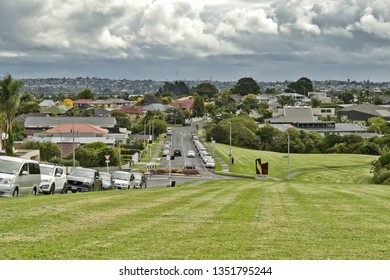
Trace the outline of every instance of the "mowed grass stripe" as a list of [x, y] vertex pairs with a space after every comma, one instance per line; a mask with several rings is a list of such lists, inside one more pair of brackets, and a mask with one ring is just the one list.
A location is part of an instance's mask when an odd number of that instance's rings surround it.
[[[29, 225], [24, 224], [24, 230], [19, 234], [12, 234], [14, 240], [20, 242], [26, 242], [26, 247], [19, 249], [27, 251], [32, 247], [37, 246], [32, 241], [44, 240], [45, 244], [42, 251], [50, 241], [54, 245], [61, 239], [64, 249], [59, 252], [59, 256], [65, 259], [67, 254], [76, 254], [83, 258], [90, 258], [99, 257], [101, 247], [105, 247], [113, 238], [119, 245], [118, 239], [123, 240], [126, 246], [129, 240], [131, 247], [137, 249], [133, 241], [136, 236], [144, 237], [144, 232], [161, 228], [161, 224], [167, 225], [171, 222], [182, 226], [186, 225], [187, 215], [193, 212], [192, 208], [196, 210], [197, 215], [188, 223], [191, 227], [194, 223], [203, 221], [210, 213], [208, 209], [203, 216], [199, 214], [199, 208], [209, 200], [219, 202], [221, 199], [214, 199], [216, 195], [214, 189], [204, 190], [190, 188], [179, 192], [174, 191], [164, 192], [166, 196], [159, 196], [151, 200], [143, 196], [149, 194], [146, 192], [136, 194], [124, 191], [118, 205], [118, 194], [112, 195], [112, 202], [107, 204], [107, 197], [102, 197], [102, 203], [96, 206], [89, 200], [87, 205], [81, 205], [79, 209], [74, 209], [71, 219], [65, 222], [58, 218], [55, 226], [49, 221], [55, 219], [47, 216], [43, 219], [38, 219], [48, 226], [42, 226], [37, 220]], [[168, 226], [167, 231], [175, 230], [179, 226]], [[19, 255], [18, 250], [12, 250], [12, 254]], [[55, 232], [56, 226], [63, 230]], [[84, 198], [74, 196], [75, 199], [79, 198], [86, 202]], [[82, 243], [81, 250], [79, 246], [71, 246]], [[160, 192], [159, 190], [152, 190], [151, 193]], [[225, 192], [222, 188], [216, 192]], [[122, 204], [126, 198], [126, 205]], [[111, 209], [106, 209], [109, 204]], [[226, 199], [227, 195], [221, 195]], [[148, 244], [141, 242], [143, 246]], [[6, 257], [13, 259], [11, 255]], [[84, 211], [87, 206], [88, 212]], [[8, 239], [10, 235], [4, 237]], [[108, 195], [113, 193], [104, 193]], [[69, 204], [74, 206], [73, 202]]]
[[[0, 240], [2, 244], [1, 259], [390, 259], [389, 202], [390, 190], [388, 186], [314, 183], [291, 181], [278, 182], [258, 180], [224, 180], [207, 182], [194, 188], [190, 186], [171, 188], [149, 189], [138, 191], [110, 192], [0, 200], [0, 207], [7, 211], [0, 211], [0, 219], [6, 220], [7, 229], [0, 228]], [[29, 215], [26, 209], [38, 209], [43, 206], [60, 210], [49, 215], [52, 222], [39, 215]], [[87, 209], [87, 213], [71, 216], [70, 212], [81, 213]], [[14, 228], [7, 219], [12, 219], [15, 224]], [[34, 239], [38, 234], [43, 237]]]

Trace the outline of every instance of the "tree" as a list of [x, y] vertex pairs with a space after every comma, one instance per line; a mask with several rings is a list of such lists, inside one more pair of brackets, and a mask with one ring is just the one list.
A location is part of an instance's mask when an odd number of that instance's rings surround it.
[[72, 107], [73, 105], [73, 100], [72, 100], [68, 98], [67, 98], [63, 100], [62, 104], [65, 106], [67, 106]]
[[313, 108], [315, 108], [320, 107], [322, 103], [320, 99], [316, 98], [312, 98], [314, 99], [311, 99], [310, 103]]
[[283, 107], [287, 105], [292, 106], [294, 105], [294, 100], [292, 96], [285, 95], [281, 95], [277, 97], [277, 101], [281, 107]]
[[202, 117], [204, 115], [205, 111], [205, 106], [203, 97], [199, 96], [195, 96], [193, 106], [193, 112], [194, 116], [198, 117]]
[[91, 89], [87, 88], [77, 94], [76, 98], [81, 99], [94, 99], [94, 94]]
[[390, 131], [389, 127], [387, 123], [383, 118], [379, 117], [372, 117], [367, 120], [369, 126], [368, 130], [372, 132], [375, 132], [379, 134], [385, 133], [389, 133]]
[[256, 95], [252, 94], [248, 94], [243, 98], [243, 102], [242, 103], [244, 111], [246, 111], [248, 113], [253, 109], [257, 109], [259, 105], [259, 103], [256, 97]]
[[12, 132], [12, 124], [16, 113], [19, 107], [20, 101], [20, 90], [23, 85], [22, 81], [13, 80], [10, 74], [7, 74], [0, 82], [0, 109], [5, 115], [5, 132], [8, 136], [5, 143], [5, 149], [7, 155], [13, 155], [13, 150], [14, 138]]
[[118, 125], [123, 128], [131, 128], [132, 124], [128, 116], [125, 112], [117, 111], [112, 111], [111, 114], [112, 117], [115, 117]]
[[295, 82], [290, 83], [287, 87], [287, 91], [290, 92], [294, 92], [302, 94], [308, 96], [309, 91], [310, 92], [313, 92], [313, 86], [311, 80], [305, 77], [303, 77], [301, 78]]
[[253, 78], [249, 77], [245, 77], [240, 79], [239, 79], [237, 83], [233, 88], [232, 91], [234, 94], [238, 94], [244, 96], [250, 94], [259, 94], [260, 92], [260, 87], [256, 81]]
[[197, 93], [201, 96], [207, 99], [209, 99], [214, 98], [214, 97], [218, 92], [218, 90], [216, 86], [208, 82], [203, 83], [196, 85], [198, 86], [193, 87], [192, 92], [196, 92]]

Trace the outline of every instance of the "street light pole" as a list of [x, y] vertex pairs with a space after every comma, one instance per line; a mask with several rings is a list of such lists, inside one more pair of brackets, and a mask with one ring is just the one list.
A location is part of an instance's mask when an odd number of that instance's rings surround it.
[[74, 122], [72, 123], [72, 127], [73, 143], [72, 155], [73, 157], [73, 169], [75, 169], [75, 135], [74, 126]]
[[286, 128], [286, 132], [288, 137], [288, 159], [287, 174], [287, 179], [289, 179], [290, 175], [290, 136], [287, 129]]
[[232, 128], [231, 121], [227, 119], [225, 120], [229, 122], [230, 129], [229, 132], [229, 141], [230, 145], [229, 143], [230, 148], [229, 151], [229, 172], [231, 172], [232, 168], [232, 157], [233, 159], [232, 152]]

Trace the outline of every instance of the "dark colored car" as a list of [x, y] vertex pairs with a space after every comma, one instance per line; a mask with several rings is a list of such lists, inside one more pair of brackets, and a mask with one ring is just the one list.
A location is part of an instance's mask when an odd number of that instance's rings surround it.
[[73, 193], [78, 192], [82, 192], [93, 191], [102, 189], [102, 180], [98, 171], [93, 169], [83, 168], [75, 168], [67, 177], [67, 189]]
[[181, 156], [181, 151], [179, 150], [175, 150], [174, 152], [174, 156]]

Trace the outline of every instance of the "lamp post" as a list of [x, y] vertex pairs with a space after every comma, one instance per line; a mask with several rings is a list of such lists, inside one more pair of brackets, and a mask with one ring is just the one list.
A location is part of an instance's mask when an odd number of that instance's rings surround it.
[[74, 121], [72, 124], [72, 134], [73, 138], [72, 136], [73, 139], [72, 144], [73, 144], [72, 149], [73, 166], [73, 169], [75, 169], [75, 136], [74, 125]]
[[232, 128], [231, 121], [227, 119], [225, 120], [229, 122], [230, 129], [229, 132], [229, 147], [230, 145], [229, 152], [229, 172], [231, 172], [232, 168], [232, 157], [233, 159], [232, 152]]
[[287, 179], [289, 179], [290, 173], [290, 136], [288, 132], [288, 129], [286, 129], [286, 131], [288, 139], [288, 156], [287, 171]]

